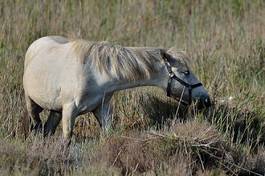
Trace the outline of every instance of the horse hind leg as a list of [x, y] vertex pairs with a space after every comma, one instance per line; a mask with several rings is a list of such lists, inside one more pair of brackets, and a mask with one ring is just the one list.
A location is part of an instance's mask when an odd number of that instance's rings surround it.
[[31, 121], [31, 131], [37, 132], [41, 132], [42, 130], [42, 122], [40, 118], [40, 115], [39, 115], [43, 110], [43, 108], [41, 107], [32, 100], [29, 96], [25, 95], [25, 96], [27, 111]]
[[44, 137], [48, 135], [53, 135], [55, 133], [56, 129], [60, 122], [62, 118], [62, 113], [60, 112], [53, 111], [51, 110], [47, 120], [44, 126]]

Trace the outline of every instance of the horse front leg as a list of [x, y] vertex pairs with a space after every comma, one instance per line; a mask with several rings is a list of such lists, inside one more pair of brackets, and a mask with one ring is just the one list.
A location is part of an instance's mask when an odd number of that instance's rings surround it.
[[93, 112], [99, 123], [101, 128], [102, 128], [104, 132], [109, 132], [109, 131], [111, 128], [113, 114], [112, 113], [113, 111], [112, 106], [110, 100], [110, 98], [103, 100], [102, 102]]
[[68, 103], [70, 104], [66, 104], [63, 106], [62, 115], [62, 124], [63, 132], [63, 136], [65, 140], [70, 142], [72, 135], [75, 122], [75, 120], [78, 114], [77, 107], [76, 109], [75, 103]]

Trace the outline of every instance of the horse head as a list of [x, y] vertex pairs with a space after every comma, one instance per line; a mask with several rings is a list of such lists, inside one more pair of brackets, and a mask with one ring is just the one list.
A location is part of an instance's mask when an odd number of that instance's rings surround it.
[[189, 105], [193, 103], [191, 102], [196, 102], [199, 108], [207, 107], [211, 106], [211, 103], [209, 95], [207, 91], [202, 84], [190, 69], [188, 66], [187, 61], [189, 59], [185, 52], [180, 51], [176, 51], [173, 49], [169, 49], [168, 51], [164, 53], [164, 56], [165, 62], [169, 77], [168, 81], [167, 90], [167, 95], [171, 97], [176, 99], [185, 105]]

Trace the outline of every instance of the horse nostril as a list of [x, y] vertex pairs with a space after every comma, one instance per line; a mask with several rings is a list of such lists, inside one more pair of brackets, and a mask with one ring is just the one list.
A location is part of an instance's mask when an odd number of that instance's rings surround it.
[[197, 104], [199, 109], [201, 109], [206, 108], [211, 106], [211, 101], [209, 97], [210, 96], [203, 96], [199, 98], [198, 104]]
[[204, 106], [208, 107], [211, 106], [211, 101], [209, 97], [205, 98], [203, 102]]

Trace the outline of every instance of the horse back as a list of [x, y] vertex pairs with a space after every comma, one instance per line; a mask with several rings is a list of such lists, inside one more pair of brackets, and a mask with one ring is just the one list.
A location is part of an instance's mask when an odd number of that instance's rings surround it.
[[64, 44], [68, 43], [70, 41], [66, 38], [61, 36], [45, 36], [47, 37], [43, 37], [33, 42], [29, 47], [26, 53], [25, 58], [24, 65], [24, 69], [26, 69], [26, 68], [31, 61], [40, 51], [45, 49], [46, 47], [47, 49], [53, 47], [57, 45]]

